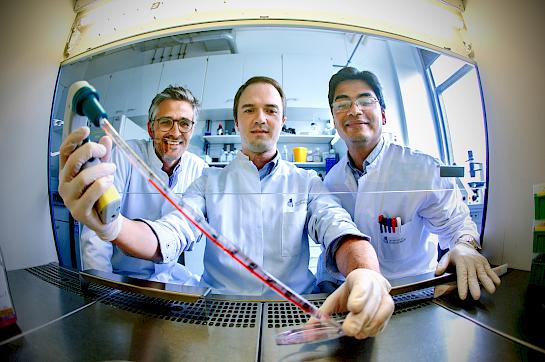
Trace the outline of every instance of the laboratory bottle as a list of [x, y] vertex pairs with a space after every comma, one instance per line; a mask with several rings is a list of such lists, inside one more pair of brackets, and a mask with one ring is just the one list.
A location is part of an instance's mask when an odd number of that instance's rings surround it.
[[225, 149], [220, 157], [220, 162], [227, 162], [227, 152]]
[[16, 316], [15, 311], [11, 297], [8, 283], [6, 270], [2, 254], [0, 249], [0, 328], [6, 327], [12, 325], [16, 323]]
[[336, 156], [334, 149], [331, 149], [329, 155], [326, 157], [325, 162], [326, 174], [328, 173], [331, 168], [337, 163]]
[[313, 154], [311, 149], [309, 149], [307, 153], [307, 156], [306, 161], [309, 162], [313, 162]]
[[335, 130], [332, 125], [331, 122], [329, 122], [325, 125], [323, 134], [328, 135], [334, 135]]
[[234, 159], [235, 155], [234, 151], [230, 151], [229, 153], [228, 151], [227, 158], [227, 162], [229, 163]]
[[317, 147], [314, 152], [313, 155], [313, 162], [322, 162], [320, 151], [318, 147]]
[[283, 145], [283, 147], [282, 156], [283, 160], [288, 161], [290, 161], [289, 157], [289, 153], [288, 150], [287, 145]]
[[221, 123], [220, 123], [217, 129], [217, 135], [223, 135], [223, 127]]
[[204, 134], [206, 136], [212, 135], [211, 134], [211, 129], [210, 131], [211, 125], [211, 120], [206, 120], [206, 128]]
[[318, 130], [317, 125], [315, 122], [312, 122], [311, 125], [311, 131], [312, 129], [311, 133], [312, 135], [316, 135], [318, 134]]

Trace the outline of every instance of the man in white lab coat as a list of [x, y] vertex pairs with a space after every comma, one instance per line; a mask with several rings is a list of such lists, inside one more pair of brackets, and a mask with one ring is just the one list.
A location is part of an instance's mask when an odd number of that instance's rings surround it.
[[[378, 259], [366, 236], [358, 231], [347, 212], [329, 195], [315, 172], [298, 168], [280, 158], [276, 145], [285, 120], [285, 96], [279, 84], [268, 77], [253, 77], [241, 86], [235, 97], [234, 112], [235, 123], [241, 135], [242, 150], [225, 169], [210, 168], [185, 191], [183, 200], [244, 253], [298, 293], [310, 292], [315, 280], [308, 268], [309, 256], [308, 234], [327, 251], [326, 261], [331, 270], [347, 275], [346, 283], [325, 301], [322, 309], [326, 314], [346, 310], [350, 312], [343, 323], [344, 334], [361, 338], [376, 335], [383, 329], [393, 312], [394, 305], [389, 293], [390, 285], [378, 271]], [[121, 216], [109, 225], [101, 224], [91, 206], [112, 182], [112, 170], [104, 163], [94, 167], [85, 178], [81, 176], [90, 168], [79, 173], [78, 166], [90, 156], [107, 157], [110, 139], [102, 139], [103, 144], [89, 143], [74, 151], [74, 146], [81, 141], [81, 134], [74, 132], [61, 147], [61, 170], [59, 192], [75, 217], [96, 231], [103, 240], [110, 241], [131, 255], [161, 263], [169, 263], [197, 240], [199, 232], [178, 213], [171, 213], [156, 221], [131, 220]], [[238, 264], [207, 239], [204, 264], [205, 269], [201, 282], [222, 293], [255, 294], [271, 293]], [[93, 183], [84, 193], [81, 186]]]
[[[389, 279], [398, 278], [435, 271], [437, 275], [444, 273], [447, 267], [456, 267], [459, 297], [466, 299], [468, 287], [473, 299], [480, 299], [479, 281], [489, 293], [493, 293], [500, 280], [491, 269], [487, 260], [477, 251], [480, 247], [478, 233], [453, 179], [440, 177], [440, 161], [430, 156], [403, 146], [391, 143], [382, 136], [382, 126], [386, 123], [385, 104], [380, 83], [373, 73], [366, 71], [360, 72], [356, 68], [346, 67], [337, 72], [330, 80], [328, 94], [335, 125], [339, 135], [346, 143], [349, 152], [327, 173], [324, 183], [329, 190], [336, 193], [345, 209], [350, 213], [361, 231], [371, 236], [371, 242], [378, 255], [381, 272]], [[318, 283], [325, 289], [329, 282], [338, 283], [344, 279], [327, 272], [323, 254], [318, 264]], [[437, 264], [437, 237], [430, 238], [430, 233], [437, 234], [439, 243], [443, 249], [450, 248], [449, 252]]]
[[[174, 192], [183, 193], [192, 182], [201, 175], [203, 170], [207, 165], [201, 158], [187, 151], [198, 112], [198, 101], [189, 90], [182, 87], [170, 86], [155, 96], [151, 103], [148, 114], [148, 128], [149, 140], [128, 140], [131, 147]], [[114, 244], [101, 240], [94, 231], [84, 225], [81, 236], [81, 245], [83, 269], [95, 269], [142, 279], [173, 283], [186, 283], [191, 279], [198, 280], [199, 276], [194, 275], [176, 260], [171, 260], [166, 263], [155, 263], [151, 261], [130, 256]], [[127, 160], [120, 151], [113, 149], [112, 161], [116, 166], [114, 185], [122, 196], [121, 213], [131, 219], [145, 218], [154, 220], [160, 218], [171, 211], [167, 202]]]

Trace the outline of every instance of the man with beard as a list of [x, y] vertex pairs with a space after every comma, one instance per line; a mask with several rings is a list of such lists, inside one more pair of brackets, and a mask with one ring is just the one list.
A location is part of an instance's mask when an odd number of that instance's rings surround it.
[[[394, 304], [389, 292], [391, 286], [379, 272], [377, 257], [366, 236], [357, 230], [349, 215], [327, 192], [316, 172], [297, 168], [292, 164], [281, 159], [277, 147], [280, 132], [285, 122], [285, 96], [279, 84], [269, 77], [253, 77], [240, 87], [235, 97], [233, 111], [236, 127], [240, 132], [242, 149], [231, 163], [224, 168], [209, 168], [184, 192], [183, 201], [244, 253], [298, 293], [310, 293], [316, 280], [309, 268], [309, 236], [327, 250], [327, 264], [332, 270], [346, 276], [346, 283], [325, 301], [321, 310], [327, 314], [339, 311], [349, 311], [342, 327], [345, 334], [361, 339], [376, 335], [383, 329], [393, 312]], [[110, 241], [128, 254], [160, 263], [167, 263], [178, 258], [181, 252], [190, 248], [200, 235], [199, 231], [178, 212], [171, 213], [156, 221], [130, 220], [121, 216], [108, 225], [102, 224], [93, 210], [94, 203], [112, 182], [112, 170], [104, 163], [85, 170], [78, 174], [80, 165], [91, 156], [107, 158], [109, 143], [108, 138], [101, 140], [104, 146], [90, 142], [74, 151], [73, 145], [82, 141], [81, 135], [72, 133], [61, 146], [60, 179], [59, 192], [75, 218], [97, 231], [103, 240]], [[272, 291], [259, 281], [207, 238], [204, 260], [204, 272], [199, 285], [212, 287], [214, 291], [222, 293], [258, 295], [275, 295]], [[91, 169], [85, 178], [80, 175]]]
[[[155, 96], [149, 109], [147, 129], [151, 140], [131, 140], [127, 141], [131, 147], [174, 192], [181, 193], [197, 178], [202, 174], [202, 170], [207, 166], [204, 161], [187, 150], [193, 131], [198, 111], [198, 101], [189, 90], [182, 87], [169, 86]], [[95, 269], [138, 278], [171, 283], [185, 283], [191, 278], [198, 278], [175, 260], [171, 260], [167, 263], [155, 263], [151, 261], [133, 257], [125, 253], [114, 244], [102, 241], [93, 230], [84, 226], [81, 238], [82, 262], [84, 269]], [[166, 201], [128, 161], [122, 154], [114, 149], [111, 160], [116, 167], [114, 183], [118, 191], [122, 194], [121, 213], [128, 218], [135, 219], [143, 218], [156, 220], [172, 210]], [[88, 129], [75, 131], [87, 135]]]
[[[406, 277], [435, 271], [437, 275], [444, 273], [449, 266], [456, 269], [458, 292], [461, 299], [465, 299], [469, 291], [474, 300], [480, 298], [479, 281], [489, 293], [493, 293], [501, 281], [492, 270], [486, 258], [479, 253], [479, 235], [453, 179], [440, 177], [440, 161], [426, 154], [390, 142], [382, 137], [382, 126], [386, 124], [385, 103], [378, 78], [369, 71], [360, 71], [350, 66], [338, 71], [330, 80], [328, 97], [336, 129], [348, 148], [348, 152], [327, 174], [324, 182], [327, 188], [339, 197], [342, 205], [352, 216], [360, 231], [371, 236], [371, 242], [378, 255], [381, 271], [388, 279]], [[325, 292], [344, 280], [343, 276], [329, 274], [326, 268], [327, 254], [323, 253], [318, 264], [318, 283]], [[450, 248], [438, 264], [437, 259], [438, 252], [437, 242], [445, 249]], [[430, 233], [438, 234], [438, 238], [430, 237]]]

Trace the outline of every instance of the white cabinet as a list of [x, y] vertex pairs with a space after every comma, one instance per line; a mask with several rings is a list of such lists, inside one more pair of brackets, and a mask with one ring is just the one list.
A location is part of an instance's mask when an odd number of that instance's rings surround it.
[[122, 138], [126, 140], [133, 139], [148, 139], [149, 135], [146, 129], [142, 128], [129, 118], [124, 115], [117, 115], [110, 118], [112, 125], [118, 132]]
[[329, 108], [328, 103], [328, 86], [330, 77], [336, 70], [332, 65], [332, 57], [316, 55], [311, 57], [301, 54], [283, 54], [283, 87], [287, 100], [287, 107], [316, 108]]
[[164, 65], [157, 63], [124, 70], [111, 74], [107, 94], [103, 104], [110, 116], [125, 114], [129, 116], [137, 116], [146, 115], [150, 104], [153, 98], [157, 93], [162, 67]]
[[241, 84], [250, 78], [256, 76], [266, 76], [274, 79], [280, 84], [282, 84], [282, 57], [278, 54], [246, 54], [243, 59], [243, 79]]
[[203, 101], [203, 109], [223, 109], [228, 110], [223, 117], [230, 117], [234, 99], [236, 93], [239, 88], [245, 81], [254, 76], [268, 76], [282, 83], [282, 59], [280, 55], [247, 54], [243, 55], [239, 54], [209, 56], [204, 86]]
[[[149, 105], [156, 94], [169, 85], [179, 85], [189, 88], [201, 102], [203, 110], [222, 110], [221, 118], [230, 119], [235, 93], [244, 81], [254, 76], [268, 76], [281, 83], [287, 98], [287, 108], [303, 108], [328, 109], [327, 94], [329, 78], [336, 70], [332, 65], [332, 57], [315, 55], [311, 58], [300, 54], [226, 54], [220, 55], [175, 60], [132, 68], [94, 78], [88, 81], [99, 91], [101, 102], [110, 116], [124, 114], [131, 117], [147, 115]], [[56, 115], [62, 113], [61, 101], [55, 108]]]
[[202, 109], [231, 109], [233, 105], [234, 95], [242, 83], [243, 77], [243, 65], [242, 56], [238, 54], [230, 54], [226, 55], [217, 55], [208, 58], [208, 63], [204, 87]]
[[134, 116], [147, 115], [150, 104], [156, 94], [160, 91], [159, 86], [159, 82], [163, 65], [161, 64], [150, 64], [140, 67], [134, 68], [134, 71], [129, 80], [125, 85], [125, 91], [127, 95], [126, 99], [125, 114], [129, 117]]
[[254, 76], [267, 76], [276, 80], [281, 84], [286, 95], [288, 108], [302, 108], [329, 109], [327, 98], [328, 85], [330, 77], [336, 70], [332, 65], [332, 57], [315, 55], [310, 59], [307, 55], [293, 54], [228, 54], [228, 55], [209, 56], [204, 85], [202, 108], [206, 110], [229, 110], [220, 115], [215, 112], [214, 117], [230, 117], [230, 112], [236, 92], [243, 82]]
[[[88, 83], [95, 88], [99, 95], [99, 99], [102, 105], [105, 107], [104, 103], [108, 96], [108, 92], [110, 79], [110, 74], [106, 74], [98, 77], [93, 78], [88, 80]], [[106, 109], [107, 113], [110, 110]]]
[[126, 96], [124, 88], [130, 77], [132, 69], [120, 71], [110, 75], [108, 87], [108, 91], [105, 97], [101, 97], [101, 102], [110, 118], [124, 113], [126, 109]]
[[203, 91], [208, 57], [198, 57], [194, 58], [182, 59], [165, 62], [163, 68], [159, 85], [159, 92], [170, 85], [182, 86], [189, 89], [195, 97], [201, 101], [203, 97]]

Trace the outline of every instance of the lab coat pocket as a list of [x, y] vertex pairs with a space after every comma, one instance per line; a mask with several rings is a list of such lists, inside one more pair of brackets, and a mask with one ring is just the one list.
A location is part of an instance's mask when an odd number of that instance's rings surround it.
[[410, 241], [411, 229], [413, 222], [408, 222], [396, 228], [394, 233], [391, 229], [389, 232], [380, 232], [380, 253], [383, 260], [401, 260], [410, 256]]
[[282, 235], [281, 255], [285, 257], [299, 256], [301, 253], [303, 233], [307, 214], [306, 207], [300, 207], [293, 210], [283, 212]]

